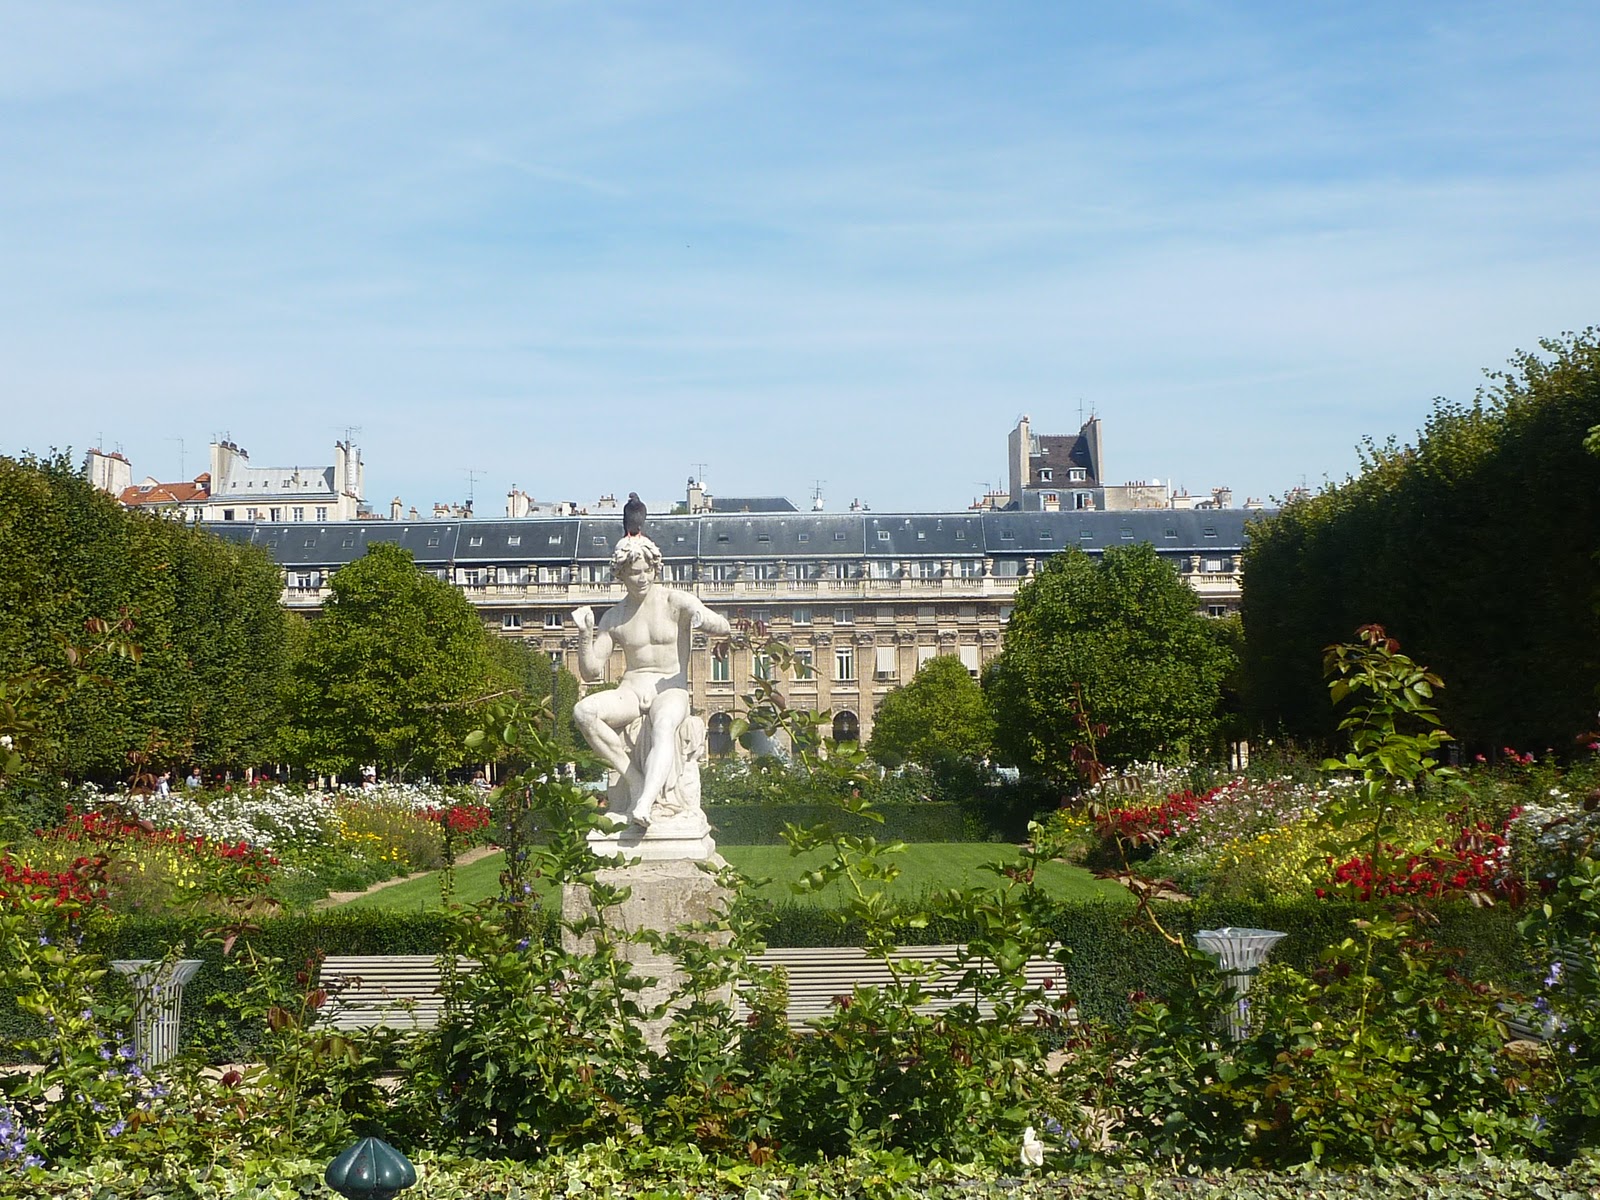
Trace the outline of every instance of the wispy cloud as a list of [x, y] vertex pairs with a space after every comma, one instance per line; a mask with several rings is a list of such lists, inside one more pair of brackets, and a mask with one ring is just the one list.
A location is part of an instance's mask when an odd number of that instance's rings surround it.
[[0, 10], [0, 156], [9, 166], [0, 198], [0, 392], [8, 398], [0, 450], [85, 443], [102, 430], [129, 448], [139, 472], [176, 473], [175, 435], [198, 443], [222, 427], [272, 462], [315, 459], [345, 421], [361, 424], [374, 490], [423, 503], [459, 489], [465, 465], [542, 494], [583, 498], [622, 486], [666, 496], [699, 461], [723, 490], [806, 491], [813, 477], [881, 506], [962, 505], [976, 480], [999, 474], [1006, 428], [1024, 410], [1043, 428], [1071, 429], [1081, 400], [1105, 419], [1112, 474], [1226, 483], [1253, 495], [1349, 470], [1362, 434], [1410, 436], [1434, 394], [1469, 395], [1482, 370], [1543, 335], [1593, 322], [1600, 299], [1600, 88], [1587, 57], [1600, 21], [1590, 5], [1361, 5], [1314, 13], [1277, 5], [1181, 2], [1092, 10], [1047, 3], [842, 5], [341, 4], [226, 8], [178, 1], [159, 7], [12, 4]]

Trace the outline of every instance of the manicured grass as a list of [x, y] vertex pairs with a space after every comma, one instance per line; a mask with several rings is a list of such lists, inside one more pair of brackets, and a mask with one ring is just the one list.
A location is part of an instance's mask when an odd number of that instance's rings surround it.
[[[989, 843], [914, 843], [894, 858], [903, 872], [891, 887], [892, 894], [909, 900], [935, 890], [998, 883], [996, 875], [982, 868], [984, 863], [1004, 861], [1012, 852], [1010, 847]], [[811, 899], [794, 894], [788, 883], [827, 860], [825, 852], [818, 851], [795, 857], [782, 846], [725, 846], [718, 849], [730, 864], [758, 882], [757, 895], [775, 902]], [[1052, 894], [1067, 900], [1127, 897], [1120, 885], [1098, 880], [1081, 868], [1051, 863], [1040, 872], [1039, 884]], [[367, 894], [341, 907], [368, 907], [410, 912], [439, 906], [438, 875], [430, 875]], [[503, 867], [503, 856], [496, 853], [457, 871], [455, 898], [468, 905], [499, 893], [498, 876]], [[836, 882], [815, 898], [814, 903], [836, 905], [846, 898], [845, 885]]]

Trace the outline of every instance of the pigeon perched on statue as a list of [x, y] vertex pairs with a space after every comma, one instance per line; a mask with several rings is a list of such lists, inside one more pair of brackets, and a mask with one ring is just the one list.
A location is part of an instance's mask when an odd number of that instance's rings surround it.
[[647, 505], [641, 501], [636, 492], [630, 492], [627, 503], [623, 506], [623, 515], [625, 536], [638, 536], [643, 534], [647, 513]]

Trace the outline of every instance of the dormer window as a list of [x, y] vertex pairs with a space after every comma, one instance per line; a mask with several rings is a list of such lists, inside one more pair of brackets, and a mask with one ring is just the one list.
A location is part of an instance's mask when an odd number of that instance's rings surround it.
[[1039, 472], [1039, 481], [1048, 483], [1053, 481], [1053, 468], [1041, 468]]
[[1074, 482], [1082, 482], [1087, 479], [1085, 468], [1071, 468], [1069, 471], [1069, 481]]

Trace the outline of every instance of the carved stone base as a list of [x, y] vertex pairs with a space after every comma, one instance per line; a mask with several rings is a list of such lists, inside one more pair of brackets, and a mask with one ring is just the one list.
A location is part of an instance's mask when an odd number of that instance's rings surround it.
[[620, 824], [610, 833], [590, 832], [588, 841], [594, 853], [604, 856], [619, 854], [647, 862], [682, 860], [693, 862], [706, 861], [716, 858], [716, 849], [705, 814], [697, 808], [693, 812], [657, 818], [644, 828], [630, 824]]
[[[628, 933], [648, 928], [667, 932], [694, 922], [710, 921], [727, 899], [725, 889], [696, 863], [681, 858], [675, 861], [645, 861], [629, 867], [605, 869], [597, 873], [600, 883], [632, 889], [628, 899], [610, 912], [607, 919]], [[664, 1002], [683, 981], [675, 959], [641, 944], [628, 942], [618, 947], [619, 957], [630, 964], [641, 977], [652, 980], [639, 995], [641, 1006], [648, 1007]], [[593, 915], [588, 889], [578, 884], [563, 887], [562, 915], [570, 920]], [[669, 1017], [644, 1025], [645, 1040], [654, 1048], [662, 1049]], [[567, 950], [581, 954], [592, 950], [592, 940], [568, 936]], [[707, 858], [718, 869], [726, 864], [714, 852]]]

